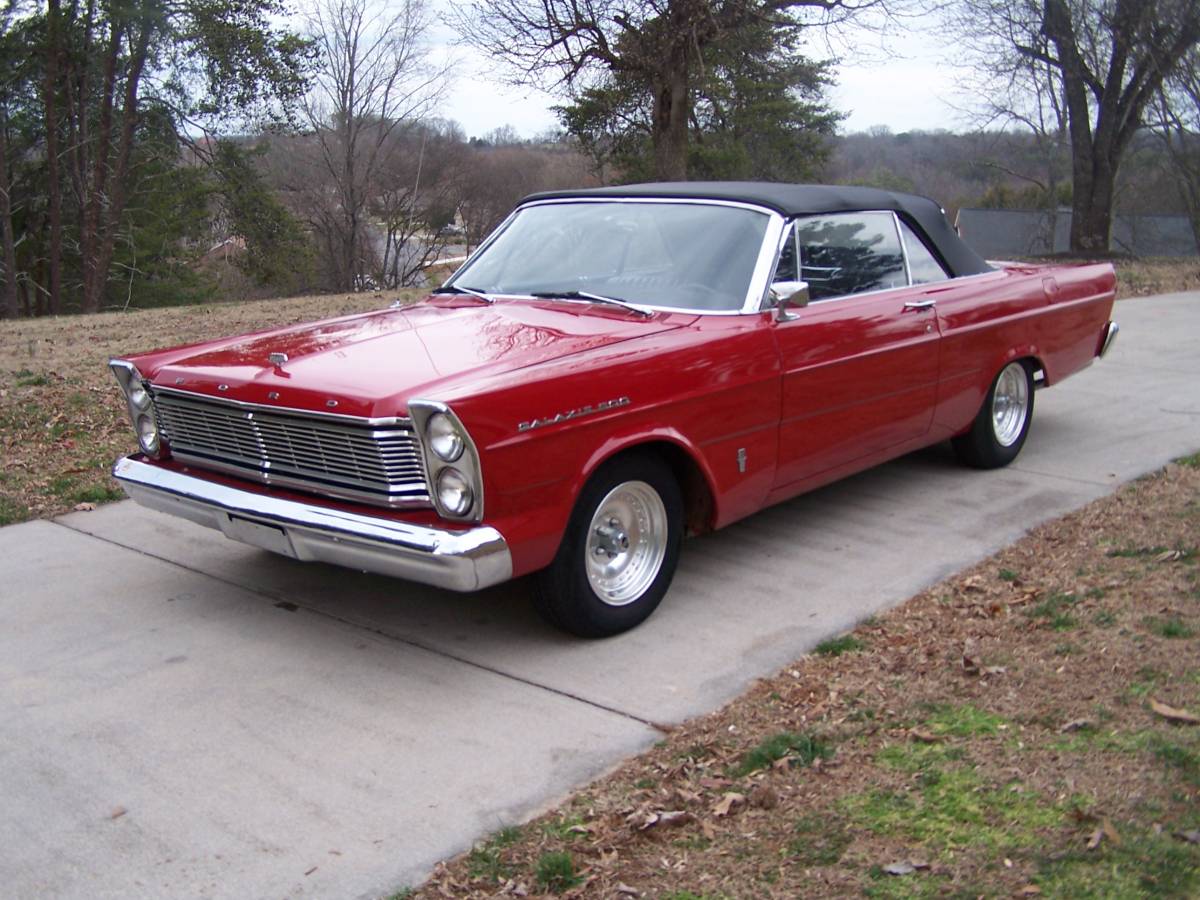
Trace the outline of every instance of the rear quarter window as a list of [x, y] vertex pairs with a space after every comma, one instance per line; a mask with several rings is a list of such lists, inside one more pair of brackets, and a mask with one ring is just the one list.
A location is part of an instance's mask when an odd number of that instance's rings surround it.
[[927, 284], [946, 280], [949, 276], [941, 264], [914, 230], [901, 219], [900, 224], [905, 250], [908, 257], [911, 279], [913, 284]]

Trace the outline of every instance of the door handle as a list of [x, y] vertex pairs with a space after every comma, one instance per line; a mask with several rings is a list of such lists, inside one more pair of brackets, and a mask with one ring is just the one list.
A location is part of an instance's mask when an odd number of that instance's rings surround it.
[[932, 309], [936, 306], [936, 301], [931, 299], [924, 299], [922, 300], [906, 301], [904, 304], [904, 310], [927, 310]]

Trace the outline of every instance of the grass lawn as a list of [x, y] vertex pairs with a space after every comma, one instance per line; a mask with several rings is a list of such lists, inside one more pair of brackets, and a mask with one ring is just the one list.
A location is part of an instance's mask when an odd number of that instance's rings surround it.
[[703, 898], [926, 897], [1189, 898], [1200, 894], [1200, 453], [1027, 535], [1022, 541], [785, 667], [724, 708], [674, 729], [656, 746], [529, 823], [513, 823], [437, 869], [429, 883], [400, 895], [414, 898], [520, 896]]
[[67, 512], [81, 504], [96, 504], [125, 497], [108, 473], [115, 458], [138, 449], [125, 406], [106, 361], [114, 356], [385, 307], [397, 297], [413, 298], [419, 291], [331, 295], [43, 319], [0, 321], [0, 438], [5, 466], [0, 470], [0, 525]]

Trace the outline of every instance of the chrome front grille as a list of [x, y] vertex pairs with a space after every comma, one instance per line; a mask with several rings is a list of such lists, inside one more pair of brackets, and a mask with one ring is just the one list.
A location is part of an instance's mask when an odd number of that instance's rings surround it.
[[202, 466], [235, 473], [267, 483], [390, 506], [428, 506], [429, 501], [421, 450], [410, 420], [398, 419], [374, 424], [344, 416], [301, 413], [209, 398], [157, 387], [152, 392], [159, 430], [176, 458]]

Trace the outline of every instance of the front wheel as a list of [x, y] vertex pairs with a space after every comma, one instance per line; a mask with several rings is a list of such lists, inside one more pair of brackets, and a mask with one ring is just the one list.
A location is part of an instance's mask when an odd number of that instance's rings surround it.
[[1019, 453], [1027, 437], [1033, 414], [1034, 396], [1033, 379], [1030, 365], [1024, 361], [1013, 361], [1006, 365], [996, 377], [969, 431], [954, 438], [952, 443], [958, 457], [967, 464], [982, 469], [997, 468], [1009, 464]]
[[582, 637], [604, 637], [625, 631], [642, 622], [655, 610], [670, 585], [679, 557], [683, 525], [682, 496], [673, 472], [660, 460], [647, 454], [619, 457], [599, 469], [582, 490], [558, 551], [551, 565], [535, 577], [535, 605], [542, 616], [559, 628]]

